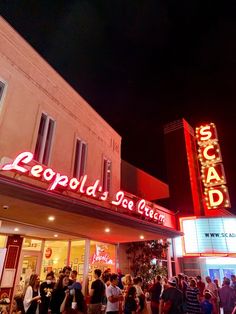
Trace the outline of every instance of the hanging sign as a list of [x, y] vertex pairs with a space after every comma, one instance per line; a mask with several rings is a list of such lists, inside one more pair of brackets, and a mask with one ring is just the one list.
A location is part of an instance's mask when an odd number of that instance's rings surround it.
[[218, 141], [217, 131], [214, 122], [206, 125], [202, 126], [196, 128], [196, 137], [198, 146], [198, 150], [199, 154], [198, 156], [201, 166], [202, 180], [204, 187], [204, 192], [207, 208], [211, 209], [222, 208], [230, 208], [230, 202], [228, 192], [226, 185], [226, 181], [220, 148]]
[[[3, 165], [0, 170], [5, 171], [13, 171], [48, 183], [49, 185], [48, 190], [60, 192], [66, 190], [74, 192], [94, 198], [98, 200], [105, 201], [108, 199], [108, 191], [103, 191], [103, 188], [98, 179], [91, 185], [86, 184], [88, 178], [86, 174], [79, 179], [74, 177], [70, 178], [66, 175], [57, 172], [50, 168], [48, 168], [41, 164], [39, 164], [33, 159], [33, 155], [30, 151], [21, 153], [10, 163]], [[146, 200], [131, 196], [122, 191], [118, 191], [111, 200], [111, 205], [122, 208], [138, 217], [142, 217], [153, 222], [163, 224], [165, 219], [165, 214], [161, 212], [157, 205], [148, 203]]]

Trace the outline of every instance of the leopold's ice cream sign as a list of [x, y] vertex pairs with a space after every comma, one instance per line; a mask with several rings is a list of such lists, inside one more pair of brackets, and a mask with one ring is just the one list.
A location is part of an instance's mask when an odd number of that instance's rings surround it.
[[230, 207], [230, 203], [229, 198], [227, 187], [225, 186], [226, 182], [220, 149], [218, 141], [217, 131], [214, 123], [210, 123], [210, 124], [202, 126], [196, 128], [196, 135], [199, 155], [198, 155], [201, 166], [202, 177], [202, 181], [204, 186], [204, 192], [205, 196], [206, 204], [209, 209], [213, 209], [225, 207]]
[[[100, 184], [100, 180], [96, 180], [92, 185], [87, 186], [87, 175], [82, 176], [80, 179], [74, 177], [70, 178], [66, 175], [61, 174], [50, 168], [48, 168], [41, 164], [37, 164], [33, 159], [33, 154], [30, 152], [22, 152], [12, 162], [1, 166], [0, 170], [5, 171], [14, 171], [40, 180], [49, 183], [48, 191], [52, 191], [57, 190], [57, 191], [66, 190], [71, 191], [94, 198], [105, 202], [108, 198], [108, 192], [103, 190], [102, 186]], [[128, 196], [122, 191], [118, 191], [111, 202], [111, 204], [117, 207], [120, 207], [140, 217], [145, 217], [153, 222], [164, 223], [165, 215], [159, 212], [156, 205], [152, 206], [148, 206], [148, 203], [143, 199], [134, 200], [129, 196]]]

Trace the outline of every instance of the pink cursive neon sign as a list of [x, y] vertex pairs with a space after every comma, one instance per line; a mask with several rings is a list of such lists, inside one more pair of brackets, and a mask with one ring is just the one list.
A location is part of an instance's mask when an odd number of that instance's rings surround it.
[[[0, 170], [5, 171], [15, 171], [23, 174], [40, 180], [49, 183], [48, 191], [52, 191], [57, 190], [64, 189], [86, 195], [90, 197], [95, 198], [102, 201], [106, 201], [108, 197], [108, 191], [104, 191], [98, 179], [91, 185], [87, 186], [86, 184], [87, 180], [87, 175], [82, 176], [80, 179], [74, 177], [70, 178], [66, 175], [61, 174], [57, 172], [52, 169], [36, 163], [33, 159], [33, 154], [30, 152], [22, 152], [14, 159], [12, 163], [6, 164], [1, 167]], [[112, 205], [119, 207], [134, 213], [138, 216], [144, 217], [152, 221], [156, 222], [163, 223], [165, 219], [165, 215], [160, 213], [155, 207], [148, 206], [147, 202], [143, 199], [139, 199], [135, 201], [129, 197], [125, 195], [124, 191], [118, 191], [111, 202]]]

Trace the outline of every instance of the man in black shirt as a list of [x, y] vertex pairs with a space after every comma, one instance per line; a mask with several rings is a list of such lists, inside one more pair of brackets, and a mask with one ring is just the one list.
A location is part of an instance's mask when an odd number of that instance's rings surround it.
[[163, 313], [164, 308], [166, 313], [168, 308], [168, 314], [182, 314], [183, 312], [183, 293], [176, 287], [177, 283], [176, 279], [177, 278], [173, 277], [168, 280], [169, 287], [163, 291], [161, 298], [160, 303], [159, 313]]
[[151, 308], [152, 314], [158, 314], [159, 312], [159, 307], [160, 297], [162, 289], [162, 286], [160, 282], [161, 280], [161, 276], [158, 275], [156, 278], [156, 282], [153, 284], [149, 290], [149, 291], [151, 295]]
[[94, 273], [95, 281], [93, 281], [91, 286], [90, 293], [90, 297], [91, 297], [90, 301], [89, 310], [89, 314], [101, 314], [102, 312], [102, 301], [104, 297], [105, 293], [105, 286], [104, 282], [100, 279], [101, 275], [101, 270], [99, 269], [95, 269]]
[[41, 301], [39, 308], [40, 312], [40, 314], [48, 314], [48, 311], [51, 298], [55, 282], [54, 272], [49, 272], [46, 276], [46, 280], [40, 285], [40, 289]]

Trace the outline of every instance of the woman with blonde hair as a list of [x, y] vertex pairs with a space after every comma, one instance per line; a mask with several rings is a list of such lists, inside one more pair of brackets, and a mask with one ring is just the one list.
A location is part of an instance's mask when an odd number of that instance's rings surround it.
[[41, 296], [40, 295], [39, 287], [40, 283], [40, 279], [38, 274], [32, 274], [30, 277], [29, 283], [27, 288], [26, 289], [26, 290], [23, 302], [24, 308], [26, 314], [38, 314], [39, 312], [39, 305]]
[[133, 280], [131, 275], [130, 274], [126, 274], [123, 278], [122, 276], [122, 281], [125, 293], [126, 292], [127, 292], [130, 287], [133, 286]]

